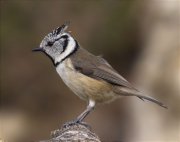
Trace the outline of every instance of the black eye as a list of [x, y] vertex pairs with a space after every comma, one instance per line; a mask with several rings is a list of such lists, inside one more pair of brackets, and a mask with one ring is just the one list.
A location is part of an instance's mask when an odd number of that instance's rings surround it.
[[54, 43], [49, 41], [47, 44], [47, 45], [51, 47]]

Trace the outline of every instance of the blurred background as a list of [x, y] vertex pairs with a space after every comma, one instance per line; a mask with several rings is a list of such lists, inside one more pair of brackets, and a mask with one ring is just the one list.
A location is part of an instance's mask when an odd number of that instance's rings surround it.
[[140, 91], [164, 103], [169, 109], [167, 110], [149, 101], [142, 101], [136, 97], [128, 97], [117, 100], [110, 104], [98, 106], [84, 121], [92, 125], [92, 131], [98, 135], [102, 141], [179, 141], [179, 82], [179, 5], [179, 1], [15, 1], [2, 1], [1, 4], [1, 115], [1, 137], [3, 140], [16, 141], [30, 141], [50, 139], [50, 132], [58, 128], [67, 121], [73, 120], [83, 112], [86, 108], [87, 103], [81, 100], [66, 86], [58, 75], [50, 59], [42, 53], [32, 53], [31, 49], [38, 46], [44, 37], [49, 33], [69, 20], [71, 20], [67, 31], [72, 31], [71, 35], [80, 43], [83, 48], [96, 55], [101, 55], [124, 77], [136, 88]]

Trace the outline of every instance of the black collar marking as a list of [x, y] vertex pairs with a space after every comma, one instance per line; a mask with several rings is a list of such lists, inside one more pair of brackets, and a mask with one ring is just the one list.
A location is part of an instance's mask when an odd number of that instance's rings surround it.
[[58, 62], [54, 64], [56, 68], [60, 63], [61, 63], [67, 58], [73, 54], [77, 51], [79, 46], [76, 40], [75, 39], [76, 44], [74, 50], [68, 55], [59, 62]]

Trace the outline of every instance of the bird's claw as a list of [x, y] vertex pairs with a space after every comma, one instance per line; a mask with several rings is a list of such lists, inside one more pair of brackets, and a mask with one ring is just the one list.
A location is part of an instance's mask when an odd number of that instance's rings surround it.
[[90, 124], [89, 124], [85, 122], [80, 121], [79, 124], [86, 125], [84, 126], [89, 127], [90, 132], [91, 130], [91, 128]]
[[74, 121], [69, 121], [71, 122], [67, 122], [61, 126], [61, 128], [65, 127], [69, 127], [67, 126], [75, 124], [78, 122]]

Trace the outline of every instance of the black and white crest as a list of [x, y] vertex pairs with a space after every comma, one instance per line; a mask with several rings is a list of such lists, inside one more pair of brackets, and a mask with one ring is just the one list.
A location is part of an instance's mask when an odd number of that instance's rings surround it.
[[68, 22], [67, 22], [60, 27], [59, 27], [51, 32], [51, 34], [50, 32], [47, 36], [48, 38], [52, 37], [50, 38], [55, 37], [59, 37], [59, 35], [60, 35], [67, 29], [68, 25], [70, 22], [69, 20]]

